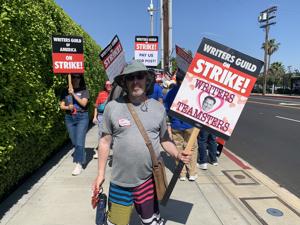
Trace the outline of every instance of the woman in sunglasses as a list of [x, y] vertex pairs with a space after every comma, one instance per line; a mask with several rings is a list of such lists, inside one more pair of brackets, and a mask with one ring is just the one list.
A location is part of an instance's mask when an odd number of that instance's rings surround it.
[[87, 105], [89, 97], [89, 93], [86, 87], [84, 79], [83, 74], [72, 74], [71, 79], [72, 85], [67, 89], [65, 89], [61, 96], [60, 108], [66, 112], [65, 117], [65, 121], [69, 136], [75, 148], [73, 156], [73, 162], [75, 163], [75, 167], [72, 173], [75, 176], [80, 174], [82, 170], [82, 165], [86, 163], [85, 140], [89, 122], [88, 109]]

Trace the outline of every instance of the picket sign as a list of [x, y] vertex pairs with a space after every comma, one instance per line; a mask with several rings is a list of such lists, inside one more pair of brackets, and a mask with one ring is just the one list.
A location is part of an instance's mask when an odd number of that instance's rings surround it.
[[198, 133], [199, 135], [200, 129], [198, 128], [193, 128], [193, 130], [190, 137], [185, 149], [183, 152], [186, 154], [191, 154], [193, 150], [192, 149], [192, 148], [194, 144], [197, 139]]
[[[68, 85], [69, 89], [73, 89], [72, 83], [71, 74], [68, 74]], [[70, 97], [70, 101], [71, 99], [70, 103], [73, 104], [73, 99], [71, 95], [69, 93]]]
[[69, 89], [73, 89], [71, 77], [71, 74], [68, 74], [68, 85]]
[[[163, 198], [160, 203], [162, 206], [166, 206], [170, 197], [171, 194], [176, 184], [184, 165], [183, 161], [180, 160], [178, 164], [173, 173], [173, 175], [164, 195]], [[199, 135], [200, 129], [198, 128], [193, 128], [191, 135], [184, 151], [182, 152], [185, 154], [191, 155], [193, 150], [192, 149], [192, 148], [194, 144], [197, 139], [198, 133]]]

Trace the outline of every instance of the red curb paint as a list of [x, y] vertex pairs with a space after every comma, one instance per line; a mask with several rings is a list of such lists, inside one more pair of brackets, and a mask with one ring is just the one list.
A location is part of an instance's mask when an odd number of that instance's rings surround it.
[[223, 151], [224, 154], [230, 159], [243, 169], [250, 169], [252, 168], [246, 165], [234, 155], [224, 148]]

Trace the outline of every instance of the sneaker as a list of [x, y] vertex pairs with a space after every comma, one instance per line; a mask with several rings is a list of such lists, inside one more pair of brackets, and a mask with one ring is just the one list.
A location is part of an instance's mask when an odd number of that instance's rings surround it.
[[183, 176], [178, 179], [181, 181], [186, 181], [186, 177], [183, 177]]
[[189, 181], [195, 181], [197, 178], [198, 177], [197, 174], [193, 176], [189, 176]]
[[212, 165], [217, 166], [218, 166], [218, 162], [213, 162]]
[[93, 156], [94, 159], [98, 159], [98, 151], [96, 150]]
[[76, 176], [80, 174], [82, 170], [82, 165], [80, 163], [76, 163], [76, 165], [72, 173], [73, 176]]
[[207, 163], [202, 163], [204, 164], [201, 164], [200, 163], [199, 168], [203, 170], [207, 170]]

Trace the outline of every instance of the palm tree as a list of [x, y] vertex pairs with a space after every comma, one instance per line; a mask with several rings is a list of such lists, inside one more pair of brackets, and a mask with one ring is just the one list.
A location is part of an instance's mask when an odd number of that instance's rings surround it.
[[[268, 68], [270, 68], [270, 61], [271, 55], [279, 49], [279, 47], [280, 43], [276, 43], [276, 40], [274, 39], [270, 39], [269, 41], [268, 39], [267, 45], [267, 49], [268, 59], [269, 57], [268, 62]], [[265, 43], [262, 44], [262, 49], [265, 49]]]
[[[267, 43], [263, 43], [262, 45], [262, 49], [267, 49], [268, 61], [268, 65], [267, 70], [268, 68], [267, 75], [269, 72], [270, 65], [271, 59], [271, 55], [279, 49], [279, 47], [280, 43], [276, 43], [276, 40], [274, 39], [269, 39]], [[266, 79], [265, 80], [266, 82]]]
[[[269, 78], [273, 86], [275, 85], [277, 86], [280, 82], [280, 81], [284, 79], [285, 71], [286, 73], [285, 68], [282, 62], [276, 62], [272, 63], [268, 71]], [[273, 94], [273, 89], [272, 92]]]

